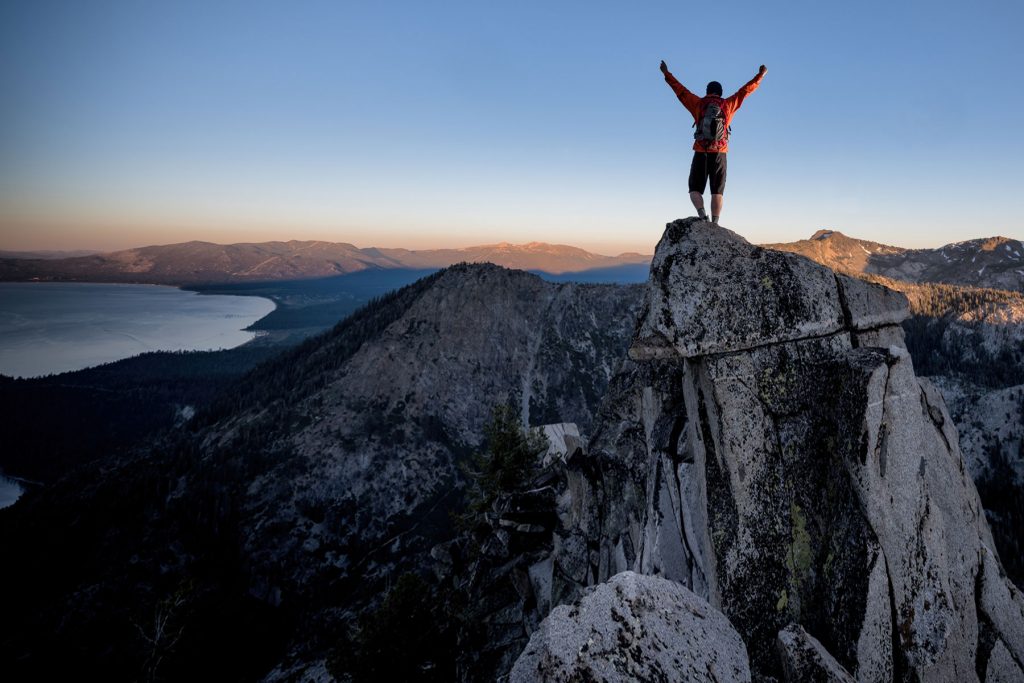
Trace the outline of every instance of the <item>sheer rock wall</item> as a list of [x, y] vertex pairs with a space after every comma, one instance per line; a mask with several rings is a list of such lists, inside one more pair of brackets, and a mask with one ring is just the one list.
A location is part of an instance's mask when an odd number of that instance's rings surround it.
[[783, 677], [777, 643], [780, 631], [796, 623], [857, 680], [970, 681], [1024, 676], [1023, 599], [1002, 573], [973, 483], [964, 468], [954, 425], [939, 392], [916, 376], [898, 323], [907, 315], [907, 300], [895, 291], [837, 274], [803, 257], [755, 247], [733, 233], [694, 218], [669, 224], [657, 250], [629, 361], [611, 383], [587, 457], [571, 461], [554, 546], [552, 605], [577, 599], [584, 588], [627, 570], [664, 577], [684, 585], [722, 611], [745, 640], [755, 676]]

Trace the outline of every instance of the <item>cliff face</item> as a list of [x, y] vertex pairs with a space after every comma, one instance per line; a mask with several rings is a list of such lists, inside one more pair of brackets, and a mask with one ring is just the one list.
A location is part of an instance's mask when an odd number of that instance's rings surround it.
[[586, 460], [571, 470], [554, 555], [554, 603], [576, 598], [582, 589], [627, 569], [681, 582], [723, 612], [745, 640], [755, 676], [783, 676], [779, 632], [795, 623], [859, 680], [1011, 680], [1024, 675], [1024, 600], [1003, 574], [974, 487], [965, 469], [954, 426], [942, 398], [928, 381], [916, 378], [899, 323], [908, 314], [905, 297], [879, 286], [843, 276], [799, 256], [756, 247], [730, 232], [692, 218], [670, 224], [657, 248], [630, 361], [611, 383]]

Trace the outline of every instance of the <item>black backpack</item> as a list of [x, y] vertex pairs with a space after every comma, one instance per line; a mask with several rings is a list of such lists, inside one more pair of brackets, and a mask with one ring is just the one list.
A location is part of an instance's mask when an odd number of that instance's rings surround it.
[[694, 123], [695, 129], [694, 139], [710, 144], [722, 142], [728, 139], [731, 128], [726, 126], [726, 119], [719, 100], [711, 100], [706, 104], [700, 119]]

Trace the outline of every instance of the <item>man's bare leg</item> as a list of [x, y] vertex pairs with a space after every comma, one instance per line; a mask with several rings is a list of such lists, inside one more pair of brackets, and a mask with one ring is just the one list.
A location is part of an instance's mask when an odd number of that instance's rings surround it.
[[722, 212], [724, 199], [722, 194], [713, 194], [711, 198], [711, 206], [712, 222], [717, 224]]
[[697, 210], [700, 217], [706, 219], [706, 214], [704, 210], [704, 203], [703, 198], [701, 193], [695, 192], [690, 192], [690, 197], [692, 202], [694, 206]]

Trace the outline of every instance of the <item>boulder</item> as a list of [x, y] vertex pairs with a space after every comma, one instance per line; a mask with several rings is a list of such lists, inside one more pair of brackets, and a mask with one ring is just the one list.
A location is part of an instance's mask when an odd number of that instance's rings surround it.
[[572, 605], [560, 605], [544, 620], [513, 667], [509, 679], [510, 683], [581, 681], [650, 681], [677, 682], [751, 681], [744, 643], [726, 617], [680, 584], [659, 578], [624, 571], [588, 592]]

